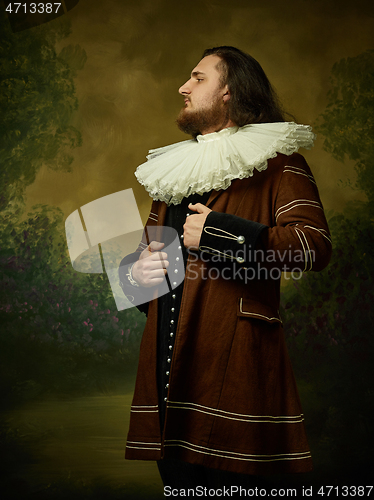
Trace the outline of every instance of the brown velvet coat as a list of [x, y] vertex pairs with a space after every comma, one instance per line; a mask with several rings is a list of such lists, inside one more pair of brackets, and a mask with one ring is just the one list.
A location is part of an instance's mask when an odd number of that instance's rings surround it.
[[[234, 181], [227, 190], [212, 193], [207, 204], [213, 211], [211, 220], [215, 221], [214, 213], [233, 214], [237, 223], [225, 229], [227, 237], [207, 217], [200, 244], [211, 249], [203, 258], [187, 263], [184, 289], [171, 366], [165, 428], [160, 431], [156, 377], [157, 329], [157, 298], [149, 303], [148, 317], [141, 345], [139, 365], [125, 458], [151, 460], [172, 457], [209, 467], [250, 474], [309, 471], [312, 465], [304, 427], [304, 419], [286, 347], [279, 310], [280, 282], [278, 269], [320, 270], [329, 264], [331, 245], [326, 221], [314, 179], [303, 157], [298, 154], [287, 156], [280, 154], [269, 161], [267, 170], [254, 173], [253, 177]], [[251, 268], [258, 265], [237, 236], [250, 240], [250, 224], [246, 235], [246, 220], [266, 225], [257, 240], [256, 248], [269, 251], [260, 263], [270, 274], [253, 279], [253, 273], [246, 279], [231, 279], [214, 274], [214, 279], [206, 279], [213, 264], [214, 247], [222, 250], [226, 238], [227, 248], [247, 250], [245, 261], [240, 267], [236, 259], [227, 266]], [[165, 203], [153, 202], [148, 225], [163, 225], [167, 207]]]

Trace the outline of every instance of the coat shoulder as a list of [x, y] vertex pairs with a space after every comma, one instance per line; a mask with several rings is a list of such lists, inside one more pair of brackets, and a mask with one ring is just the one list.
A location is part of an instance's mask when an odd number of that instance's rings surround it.
[[279, 152], [275, 157], [268, 160], [268, 167], [277, 168], [283, 168], [287, 166], [291, 166], [300, 167], [307, 165], [305, 158], [299, 153], [294, 153], [290, 155], [286, 155]]

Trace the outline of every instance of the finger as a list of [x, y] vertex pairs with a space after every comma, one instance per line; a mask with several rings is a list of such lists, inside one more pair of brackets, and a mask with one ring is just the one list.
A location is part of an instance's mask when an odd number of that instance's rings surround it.
[[197, 204], [190, 204], [189, 203], [188, 208], [201, 214], [204, 213], [209, 210], [206, 206], [200, 203], [195, 203]]
[[158, 277], [156, 276], [152, 277], [152, 278], [149, 277], [143, 282], [143, 286], [150, 288], [159, 285], [165, 281], [165, 274], [162, 274], [162, 275]]
[[154, 259], [152, 255], [152, 258], [149, 259], [148, 262], [146, 262], [144, 267], [151, 270], [155, 269], [159, 269], [166, 268], [169, 266], [169, 261], [165, 259]]
[[148, 284], [152, 286], [157, 285], [163, 282], [164, 282], [167, 271], [164, 267], [159, 269], [155, 269], [146, 273], [146, 277], [145, 280]]
[[148, 281], [151, 281], [155, 279], [164, 279], [167, 273], [166, 269], [156, 269], [158, 270], [149, 271], [147, 275]]
[[151, 261], [167, 260], [168, 256], [169, 255], [165, 252], [152, 252], [147, 258]]
[[166, 244], [160, 242], [152, 241], [149, 246], [151, 250], [150, 250], [152, 253], [150, 257], [154, 260], [164, 262], [168, 257], [166, 252], [162, 252], [160, 251], [165, 245]]
[[155, 241], [152, 241], [148, 246], [149, 251], [151, 251], [152, 252], [161, 250], [164, 246], [164, 243]]
[[134, 273], [133, 276], [142, 286], [149, 287], [156, 286], [163, 282], [167, 273], [166, 269], [162, 267], [154, 268], [150, 268], [147, 264], [141, 268], [140, 273], [135, 277]]

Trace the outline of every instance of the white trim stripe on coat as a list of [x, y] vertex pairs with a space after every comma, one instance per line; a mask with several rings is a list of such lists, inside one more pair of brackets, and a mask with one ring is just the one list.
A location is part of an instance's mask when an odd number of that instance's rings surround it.
[[165, 440], [165, 446], [176, 446], [185, 448], [197, 453], [202, 453], [208, 455], [224, 458], [238, 460], [262, 462], [268, 462], [286, 460], [293, 460], [308, 459], [312, 457], [309, 451], [278, 454], [249, 454], [233, 452], [195, 445], [183, 440]]
[[184, 402], [168, 401], [167, 406], [168, 409], [174, 409], [191, 410], [218, 417], [239, 421], [251, 423], [277, 423], [275, 424], [283, 423], [290, 424], [304, 422], [304, 418], [303, 414], [286, 416], [257, 415], [253, 415], [234, 413], [190, 402]]
[[126, 447], [129, 448], [133, 449], [137, 449], [148, 450], [157, 451], [161, 450], [161, 443], [143, 442], [131, 441], [127, 441]]
[[158, 412], [158, 405], [147, 406], [143, 405], [133, 405], [131, 408], [131, 412], [136, 413], [143, 413], [141, 412], [147, 413]]
[[[278, 217], [284, 213], [294, 209], [295, 208], [301, 206], [309, 206], [315, 208], [323, 209], [319, 202], [313, 200], [303, 199], [297, 199], [299, 200], [294, 200], [291, 202], [278, 208], [275, 214], [275, 217], [277, 221]], [[289, 205], [293, 205], [290, 208]]]
[[319, 232], [322, 236], [324, 236], [331, 244], [332, 242], [331, 238], [329, 234], [325, 229], [321, 228], [317, 228], [312, 226], [306, 225], [303, 227], [307, 228], [312, 229]]
[[306, 177], [313, 183], [316, 185], [316, 183], [313, 177], [305, 172], [304, 170], [298, 167], [288, 166], [286, 166], [283, 171], [284, 172], [288, 172], [300, 175], [304, 175]]

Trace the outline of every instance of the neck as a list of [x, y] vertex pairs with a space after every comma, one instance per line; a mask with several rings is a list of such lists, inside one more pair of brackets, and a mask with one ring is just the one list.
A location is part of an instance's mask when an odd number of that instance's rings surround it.
[[199, 135], [204, 135], [216, 132], [218, 132], [226, 128], [228, 128], [236, 126], [236, 124], [230, 119], [223, 124], [218, 126], [214, 126], [204, 129], [205, 130], [200, 132], [202, 133]]

